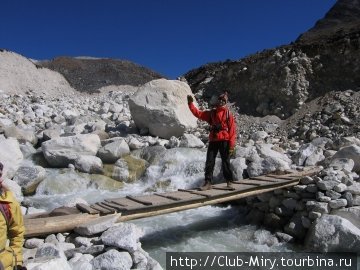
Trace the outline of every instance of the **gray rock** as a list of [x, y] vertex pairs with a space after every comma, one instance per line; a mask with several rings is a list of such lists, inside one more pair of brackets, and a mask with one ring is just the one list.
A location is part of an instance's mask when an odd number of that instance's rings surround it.
[[348, 185], [348, 190], [351, 194], [356, 195], [360, 195], [360, 183], [357, 182], [353, 184], [349, 186]]
[[79, 253], [84, 254], [88, 254], [96, 256], [97, 255], [101, 254], [105, 250], [105, 246], [103, 245], [94, 245], [86, 247], [84, 246], [82, 247], [69, 249], [65, 251], [65, 254], [67, 258], [71, 258], [75, 256], [75, 254]]
[[198, 148], [202, 148], [205, 146], [203, 142], [197, 137], [191, 134], [187, 134], [185, 133], [182, 137], [180, 143], [180, 147]]
[[86, 155], [95, 156], [97, 152], [100, 147], [100, 140], [98, 135], [92, 134], [83, 134], [79, 135], [65, 137], [61, 137], [47, 141], [42, 144], [42, 148], [45, 158], [51, 166], [56, 167], [67, 167], [70, 163], [74, 163], [77, 158], [82, 155]]
[[130, 270], [133, 264], [132, 259], [129, 253], [127, 252], [120, 252], [114, 249], [112, 249], [94, 258], [91, 262], [91, 263], [95, 269], [110, 270]]
[[47, 270], [51, 269], [62, 270], [72, 270], [71, 266], [67, 262], [66, 258], [61, 258], [49, 256], [45, 257], [42, 257], [29, 260], [25, 263], [25, 266], [30, 270]]
[[334, 191], [341, 193], [345, 192], [347, 190], [347, 186], [345, 184], [341, 183], [340, 184], [334, 187]]
[[306, 189], [306, 191], [311, 193], [315, 193], [319, 190], [318, 189], [316, 184], [309, 184]]
[[44, 239], [34, 238], [29, 238], [31, 239], [26, 239], [25, 244], [24, 242], [24, 247], [29, 249], [33, 249], [41, 247], [44, 243]]
[[58, 247], [51, 243], [46, 243], [39, 248], [38, 248], [36, 253], [35, 256], [36, 258], [47, 257], [65, 258], [65, 255], [63, 251]]
[[135, 252], [139, 247], [139, 238], [143, 236], [143, 231], [133, 224], [129, 223], [121, 223], [117, 226], [111, 227], [105, 232], [101, 235], [101, 239], [105, 245], [114, 246], [126, 250], [130, 252]]
[[253, 132], [255, 133], [251, 134], [250, 138], [254, 141], [259, 141], [263, 140], [269, 136], [265, 131], [256, 131], [258, 132]]
[[118, 215], [112, 215], [108, 216], [100, 217], [99, 218], [92, 220], [89, 222], [80, 225], [76, 227], [75, 227], [74, 231], [83, 236], [90, 236], [95, 235], [99, 233], [101, 233], [105, 231], [114, 225], [118, 218]]
[[284, 229], [285, 233], [289, 234], [299, 239], [301, 239], [305, 236], [306, 232], [306, 228], [303, 225], [302, 221], [302, 217], [297, 215], [294, 215], [291, 219], [289, 223], [285, 225]]
[[3, 163], [4, 167], [3, 173], [3, 177], [13, 178], [13, 177], [23, 159], [23, 155], [20, 149], [18, 141], [14, 138], [7, 138], [9, 139], [0, 138], [0, 162]]
[[333, 167], [336, 170], [343, 170], [347, 172], [351, 172], [353, 169], [355, 164], [353, 160], [349, 158], [332, 158], [330, 163], [329, 166], [329, 167]]
[[17, 126], [10, 126], [6, 128], [5, 129], [5, 137], [9, 138], [11, 137], [15, 138], [19, 141], [25, 142], [29, 142], [34, 145], [37, 143], [37, 138], [33, 129], [34, 128], [27, 127], [21, 128]]
[[314, 179], [313, 178], [309, 176], [304, 176], [306, 177], [302, 177], [300, 180], [300, 182], [302, 185], [306, 185], [314, 183]]
[[317, 186], [320, 190], [327, 191], [331, 190], [340, 183], [338, 182], [340, 181], [331, 180], [327, 180], [329, 181], [321, 181], [317, 182]]
[[75, 160], [74, 164], [75, 168], [81, 172], [89, 173], [94, 174], [101, 174], [103, 171], [103, 164], [100, 158], [96, 157], [97, 156], [82, 155], [78, 157]]
[[231, 169], [234, 175], [234, 177], [236, 180], [240, 180], [243, 179], [243, 173], [246, 168], [247, 170], [247, 166], [245, 158], [240, 157], [236, 157], [238, 158], [232, 159], [231, 158], [230, 163]]
[[145, 146], [144, 143], [140, 142], [139, 140], [135, 138], [131, 138], [128, 143], [130, 150], [134, 150], [143, 148]]
[[354, 162], [354, 171], [358, 173], [360, 172], [360, 146], [356, 145], [352, 145], [340, 149], [333, 157], [333, 159], [339, 158], [343, 158], [352, 159]]
[[310, 228], [311, 224], [311, 220], [308, 218], [304, 216], [301, 216], [301, 219], [303, 227], [307, 229]]
[[306, 203], [306, 208], [308, 212], [312, 211], [317, 212], [324, 214], [325, 213], [329, 213], [329, 207], [328, 203], [323, 202], [309, 201], [307, 202]]
[[290, 210], [294, 210], [296, 207], [298, 203], [298, 201], [292, 198], [288, 198], [284, 200], [283, 199], [282, 203], [284, 206]]
[[100, 148], [97, 154], [97, 155], [103, 162], [108, 163], [114, 163], [120, 158], [125, 155], [130, 153], [130, 149], [128, 145], [124, 139], [119, 139]]
[[292, 158], [293, 162], [297, 165], [299, 166], [303, 166], [308, 158], [319, 148], [310, 143], [308, 143], [303, 145], [302, 145], [298, 151]]
[[354, 206], [354, 201], [353, 196], [350, 192], [346, 192], [343, 194], [343, 198], [347, 200], [347, 206], [350, 207]]
[[26, 195], [30, 195], [34, 193], [35, 193], [36, 189], [39, 184], [45, 177], [46, 173], [45, 169], [39, 166], [21, 166], [16, 172], [14, 176], [13, 180], [21, 186], [24, 194]]
[[190, 111], [188, 107], [186, 96], [192, 94], [190, 87], [186, 83], [179, 81], [173, 81], [162, 79], [154, 80], [140, 87], [134, 96], [131, 97], [129, 101], [129, 108], [136, 125], [139, 129], [148, 128], [150, 133], [152, 135], [167, 139], [171, 138], [172, 136], [179, 137], [184, 134], [185, 130], [188, 128], [195, 128], [197, 125], [197, 121]]
[[323, 150], [320, 148], [316, 148], [314, 152], [309, 156], [307, 158], [304, 164], [306, 166], [314, 166], [318, 164], [325, 159], [325, 156], [323, 154]]
[[291, 159], [285, 154], [279, 151], [274, 150], [274, 145], [270, 144], [259, 144], [255, 146], [260, 157], [265, 159], [268, 158], [275, 160], [277, 160], [277, 164], [278, 163], [284, 164], [284, 165], [284, 167], [288, 167], [285, 164], [286, 164], [289, 165], [292, 163]]
[[277, 238], [278, 238], [280, 242], [290, 243], [294, 241], [294, 237], [288, 234], [280, 232], [276, 232], [275, 234]]
[[338, 199], [334, 200], [331, 200], [329, 203], [330, 208], [333, 209], [338, 209], [346, 206], [347, 204], [347, 200], [345, 199]]
[[333, 200], [339, 199], [341, 196], [341, 194], [332, 190], [328, 190], [330, 191], [326, 191], [326, 195], [332, 199]]
[[264, 212], [261, 211], [255, 208], [252, 208], [250, 212], [245, 216], [246, 221], [252, 224], [262, 224], [264, 219]]
[[346, 219], [339, 216], [331, 215], [323, 215], [322, 217], [316, 220], [309, 230], [306, 237], [305, 242], [306, 248], [313, 251], [324, 252], [360, 252], [360, 229]]
[[308, 215], [309, 219], [314, 220], [321, 217], [322, 215], [322, 213], [314, 211], [310, 211]]
[[347, 146], [355, 145], [360, 146], [360, 139], [353, 137], [341, 137], [341, 138], [337, 140], [334, 144], [334, 148], [337, 150], [339, 150], [344, 147], [349, 147]]

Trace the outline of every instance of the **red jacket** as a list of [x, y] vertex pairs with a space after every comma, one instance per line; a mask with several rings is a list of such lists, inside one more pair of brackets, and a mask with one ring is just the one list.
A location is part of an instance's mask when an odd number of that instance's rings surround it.
[[[189, 103], [189, 108], [195, 117], [207, 122], [212, 126], [217, 124], [221, 124], [221, 129], [219, 132], [215, 132], [212, 127], [209, 136], [209, 141], [229, 141], [230, 147], [234, 149], [236, 141], [236, 124], [233, 116], [227, 107], [226, 106], [218, 107], [216, 109], [209, 111], [200, 111], [193, 103]], [[229, 112], [227, 117], [228, 110]]]

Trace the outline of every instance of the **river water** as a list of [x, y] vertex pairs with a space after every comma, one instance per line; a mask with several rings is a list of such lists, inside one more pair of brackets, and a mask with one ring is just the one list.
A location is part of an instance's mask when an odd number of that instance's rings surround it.
[[[228, 252], [232, 251], [241, 252], [259, 251], [274, 252], [292, 251], [296, 248], [290, 244], [279, 243], [272, 233], [263, 228], [252, 225], [246, 224], [244, 209], [239, 206], [221, 205], [217, 206], [208, 206], [154, 217], [131, 221], [143, 229], [145, 234], [141, 241], [143, 249], [147, 252], [165, 268], [166, 252], [172, 251], [185, 252], [205, 251], [216, 252]], [[153, 160], [142, 179], [134, 183], [126, 184], [120, 189], [107, 190], [91, 183], [90, 177], [70, 170], [47, 169], [47, 177], [38, 188], [36, 195], [26, 198], [27, 203], [39, 208], [49, 210], [80, 198], [92, 203], [108, 198], [114, 198], [128, 195], [147, 194], [154, 192], [164, 192], [181, 188], [189, 188], [200, 185], [203, 180], [203, 168], [205, 161], [205, 154], [204, 150], [184, 149], [170, 149]], [[221, 180], [219, 161], [215, 170], [215, 179]], [[158, 185], [159, 181], [166, 184]]]

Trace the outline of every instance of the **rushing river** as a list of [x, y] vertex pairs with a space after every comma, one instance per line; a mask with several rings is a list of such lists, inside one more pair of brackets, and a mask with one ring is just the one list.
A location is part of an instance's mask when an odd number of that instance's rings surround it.
[[[294, 250], [295, 247], [289, 244], [279, 243], [274, 235], [265, 229], [246, 224], [244, 212], [240, 206], [220, 205], [222, 206], [208, 206], [160, 216], [131, 221], [143, 229], [145, 234], [141, 241], [143, 249], [147, 252], [165, 268], [166, 252], [171, 251], [184, 251], [188, 252], [203, 251], [221, 252], [232, 251], [242, 252], [253, 251], [261, 251], [274, 252]], [[94, 177], [69, 170], [47, 169], [47, 177], [38, 187], [36, 195], [26, 198], [27, 202], [35, 207], [49, 210], [80, 198], [90, 203], [102, 200], [106, 198], [114, 198], [128, 195], [145, 194], [175, 190], [179, 188], [189, 188], [200, 185], [203, 180], [203, 168], [205, 161], [205, 154], [204, 150], [184, 149], [171, 149], [154, 158], [142, 179], [125, 185], [117, 190], [111, 183], [112, 189], [106, 189], [98, 183], [94, 183]], [[221, 179], [219, 163], [215, 170], [216, 179]]]

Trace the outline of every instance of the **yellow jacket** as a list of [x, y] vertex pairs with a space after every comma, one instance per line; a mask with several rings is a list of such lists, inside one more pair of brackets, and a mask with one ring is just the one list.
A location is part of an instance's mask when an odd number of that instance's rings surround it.
[[[15, 264], [15, 259], [17, 265], [22, 265], [23, 262], [22, 249], [24, 241], [24, 234], [25, 230], [20, 206], [16, 199], [11, 191], [5, 191], [0, 194], [0, 201], [5, 202], [10, 204], [11, 219], [9, 223], [9, 228], [7, 228], [6, 220], [0, 211], [0, 250], [2, 251], [0, 254], [0, 269], [11, 270]], [[9, 245], [7, 245], [7, 240], [9, 240]]]

